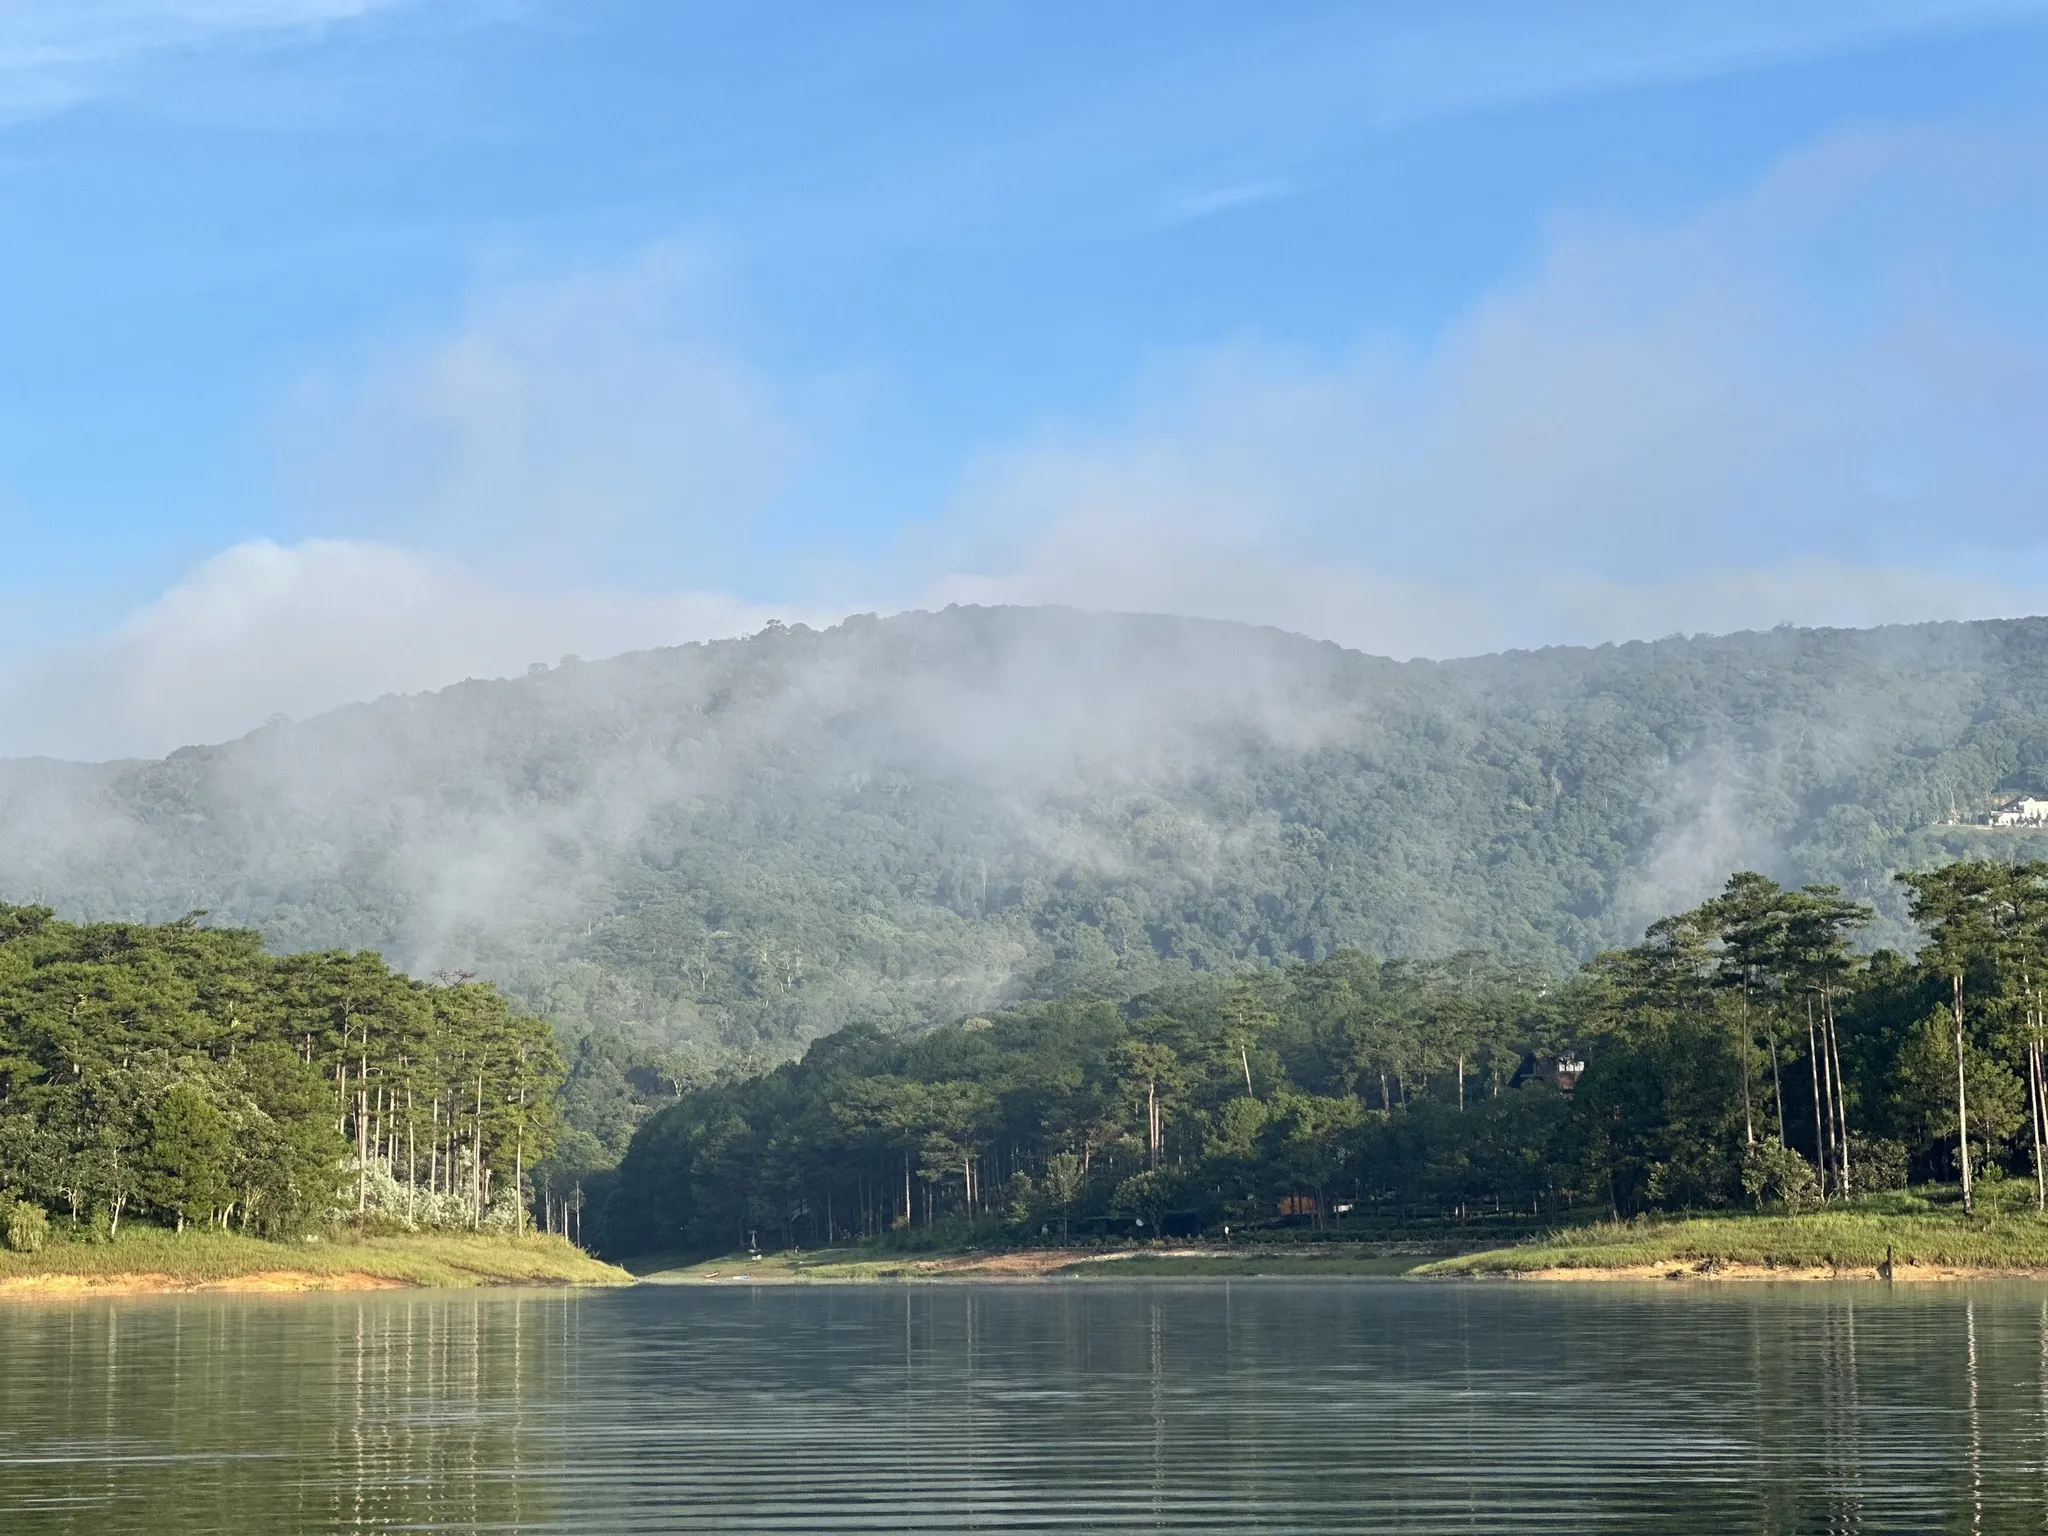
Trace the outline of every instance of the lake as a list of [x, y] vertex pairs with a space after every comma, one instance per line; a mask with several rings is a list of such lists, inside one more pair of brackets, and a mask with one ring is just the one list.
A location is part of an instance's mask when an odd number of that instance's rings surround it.
[[1282, 1533], [1612, 1531], [2003, 1531], [2048, 1528], [2048, 1288], [2015, 1284], [1958, 1288], [1160, 1282], [924, 1287], [640, 1288], [613, 1293], [388, 1293], [344, 1297], [143, 1299], [0, 1307], [0, 1531], [122, 1532], [375, 1530], [636, 1532], [1193, 1531]]

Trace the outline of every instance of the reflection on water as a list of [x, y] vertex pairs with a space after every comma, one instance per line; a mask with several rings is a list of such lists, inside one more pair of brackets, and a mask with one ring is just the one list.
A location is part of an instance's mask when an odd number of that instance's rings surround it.
[[89, 1302], [0, 1309], [0, 1530], [106, 1532], [389, 1530], [1486, 1532], [1561, 1531], [1871, 1532], [2048, 1530], [2048, 1289], [2012, 1285], [1953, 1290], [1801, 1287], [1653, 1288], [1250, 1283], [729, 1290]]
[[181, 1299], [0, 1307], [0, 1530], [161, 1531], [387, 1529], [429, 1519], [468, 1529], [545, 1526], [556, 1518], [552, 1493], [523, 1476], [525, 1404], [558, 1404], [574, 1349], [578, 1310], [567, 1298], [414, 1297], [393, 1300]]

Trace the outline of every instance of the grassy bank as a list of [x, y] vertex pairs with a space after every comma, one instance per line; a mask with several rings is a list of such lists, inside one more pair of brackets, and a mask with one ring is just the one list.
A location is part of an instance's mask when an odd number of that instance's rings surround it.
[[1226, 1278], [1305, 1279], [1408, 1275], [1424, 1278], [1637, 1279], [1868, 1279], [1886, 1272], [1899, 1281], [2023, 1275], [2048, 1279], [2048, 1219], [2032, 1210], [2032, 1185], [2009, 1182], [1984, 1189], [1977, 1214], [1965, 1216], [1954, 1189], [1933, 1188], [1868, 1196], [1849, 1206], [1800, 1214], [1740, 1212], [1576, 1224], [1481, 1250], [1442, 1233], [1361, 1241], [1192, 1243], [1027, 1248], [961, 1247], [908, 1252], [874, 1244], [697, 1260], [653, 1258], [632, 1263], [635, 1272], [655, 1283], [692, 1285]]
[[1963, 1215], [1958, 1207], [1913, 1196], [1891, 1196], [1858, 1207], [1795, 1215], [1741, 1214], [1655, 1219], [1588, 1226], [1511, 1246], [1438, 1260], [1418, 1268], [1419, 1275], [1548, 1278], [1815, 1278], [1876, 1276], [1889, 1261], [1894, 1279], [1962, 1278], [1974, 1275], [2048, 1275], [2048, 1220], [2027, 1209]]
[[285, 1244], [203, 1229], [179, 1232], [132, 1226], [111, 1243], [52, 1241], [35, 1255], [0, 1250], [0, 1297], [212, 1289], [273, 1291], [521, 1285], [600, 1285], [630, 1283], [625, 1271], [590, 1257], [558, 1237], [513, 1237], [434, 1233], [368, 1237], [334, 1236]]
[[1331, 1278], [1404, 1274], [1442, 1251], [1395, 1244], [1326, 1243], [1312, 1246], [1268, 1247], [1191, 1245], [1171, 1247], [1003, 1249], [921, 1254], [889, 1253], [862, 1246], [760, 1255], [732, 1255], [705, 1261], [648, 1260], [633, 1266], [645, 1279], [664, 1284], [768, 1284], [996, 1281], [1009, 1280], [1129, 1280], [1151, 1278]]

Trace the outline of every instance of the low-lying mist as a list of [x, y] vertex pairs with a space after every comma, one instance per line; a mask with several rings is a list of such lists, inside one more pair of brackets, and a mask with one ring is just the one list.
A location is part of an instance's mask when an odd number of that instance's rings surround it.
[[1272, 630], [1215, 622], [1035, 609], [958, 608], [563, 664], [268, 726], [234, 742], [116, 764], [0, 761], [0, 899], [42, 901], [82, 919], [164, 919], [194, 909], [261, 928], [273, 947], [373, 947], [412, 972], [477, 971], [501, 981], [570, 1030], [597, 1023], [668, 1042], [779, 1052], [858, 1017], [911, 1026], [1057, 987], [1127, 993], [1187, 968], [1227, 968], [1354, 945], [1387, 955], [1479, 948], [1557, 966], [1634, 936], [1650, 917], [1703, 898], [1736, 866], [1795, 882], [1830, 880], [1889, 903], [1889, 873], [1979, 834], [1933, 826], [1948, 810], [2048, 769], [2048, 622], [2030, 620], [1863, 631], [1794, 631], [1400, 664]]

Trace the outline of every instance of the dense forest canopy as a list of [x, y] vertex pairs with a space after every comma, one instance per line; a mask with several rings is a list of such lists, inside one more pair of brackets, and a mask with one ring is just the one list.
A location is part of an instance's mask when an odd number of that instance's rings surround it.
[[344, 951], [271, 956], [253, 931], [201, 927], [195, 915], [166, 925], [65, 923], [43, 907], [0, 907], [0, 1206], [27, 1200], [112, 1236], [134, 1211], [179, 1227], [199, 1221], [275, 1237], [338, 1218], [466, 1228], [521, 1226], [530, 1171], [554, 1146], [563, 1067], [546, 1024], [515, 1012], [494, 986], [466, 979], [426, 984], [393, 972], [374, 954]]
[[781, 1056], [843, 1024], [924, 1025], [1082, 991], [1124, 999], [1194, 976], [1359, 951], [1417, 958], [1471, 949], [1559, 974], [1711, 891], [1728, 868], [1751, 867], [1792, 886], [1825, 881], [1878, 906], [1871, 941], [1906, 946], [1913, 932], [1891, 873], [1959, 856], [2023, 854], [2033, 835], [1940, 825], [1998, 790], [2048, 785], [2048, 620], [1769, 633], [1399, 664], [1269, 630], [1180, 619], [965, 607], [535, 669], [529, 676], [367, 704], [149, 762], [0, 762], [0, 895], [98, 921], [168, 920], [202, 906], [286, 949], [375, 949], [415, 976], [459, 968], [490, 978], [574, 1039], [596, 1026], [715, 1065], [738, 1051]]
[[1178, 979], [1127, 1001], [1074, 993], [907, 1035], [854, 1024], [772, 1070], [705, 1073], [692, 1061], [588, 1035], [565, 1067], [548, 1027], [473, 978], [414, 981], [364, 951], [270, 955], [252, 931], [203, 927], [199, 913], [166, 925], [67, 924], [42, 907], [0, 907], [0, 1207], [52, 1212], [108, 1237], [132, 1214], [282, 1235], [322, 1222], [511, 1228], [533, 1219], [625, 1254], [922, 1233], [1009, 1240], [1087, 1232], [1204, 1231], [1293, 1220], [1322, 1226], [1472, 1209], [1646, 1211], [1779, 1201], [1794, 1207], [1929, 1178], [1959, 1180], [1964, 1203], [2018, 1173], [2039, 1206], [2048, 1120], [2048, 864], [1966, 861], [1897, 877], [1923, 940], [1915, 957], [1857, 946], [1877, 914], [1831, 885], [1790, 889], [1751, 871], [1567, 977], [1472, 951], [1429, 962], [1358, 953]]
[[2026, 1203], [2043, 1203], [2044, 999], [2048, 999], [2048, 865], [1965, 862], [1904, 878], [1928, 941], [1917, 960], [1853, 945], [1875, 914], [1830, 886], [1788, 890], [1755, 872], [1736, 875], [1706, 904], [1654, 923], [1637, 946], [1604, 954], [1566, 981], [1471, 954], [1429, 964], [1356, 954], [1177, 983], [1122, 1004], [1084, 997], [1035, 1003], [909, 1038], [849, 1028], [768, 1074], [692, 1087], [641, 1126], [622, 1165], [598, 1186], [594, 1234], [610, 1253], [726, 1252], [750, 1241], [801, 1244], [938, 1229], [957, 1241], [1117, 1232], [1208, 1232], [1294, 1221], [1347, 1226], [1476, 1208], [1553, 1214], [1576, 1206], [1616, 1213], [1783, 1202], [1794, 1209], [1925, 1179], [1960, 1179], [1966, 1208], [1976, 1186], [2020, 1174]]

